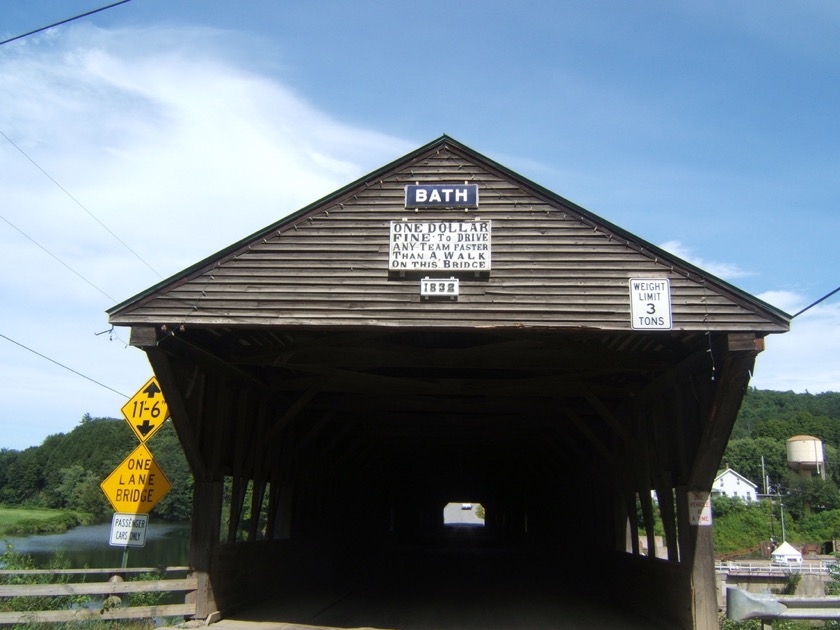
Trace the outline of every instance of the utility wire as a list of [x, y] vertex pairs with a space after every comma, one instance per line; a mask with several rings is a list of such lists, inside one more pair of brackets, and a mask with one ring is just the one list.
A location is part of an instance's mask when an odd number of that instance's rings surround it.
[[113, 302], [118, 301], [111, 296], [69, 265], [39, 243], [3, 216], [0, 214], [0, 219], [1, 219], [10, 226], [46, 253], [103, 295]]
[[156, 275], [163, 280], [163, 276], [109, 228], [84, 205], [69, 192], [54, 178], [8, 136], [0, 129], [0, 134], [15, 148], [63, 192], [124, 247], [128, 251]]
[[114, 389], [63, 364], [43, 354], [34, 350], [15, 340], [1, 333], [0, 336], [1, 337], [18, 346], [38, 356], [51, 362], [56, 365], [100, 386], [108, 390], [126, 398], [130, 397]]
[[835, 289], [817, 300], [808, 306], [793, 315], [791, 319], [792, 319], [800, 315], [833, 295], [839, 291], [840, 291], [840, 286]]
[[69, 18], [8, 39], [0, 42], [0, 46], [26, 37], [75, 20], [100, 12], [128, 2], [131, 0], [122, 0], [106, 6]]

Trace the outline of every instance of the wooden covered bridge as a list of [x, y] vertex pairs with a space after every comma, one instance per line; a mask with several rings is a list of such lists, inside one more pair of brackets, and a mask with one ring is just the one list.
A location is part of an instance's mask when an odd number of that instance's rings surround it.
[[[260, 231], [109, 310], [111, 324], [131, 327], [131, 344], [145, 350], [170, 406], [171, 416], [196, 480], [190, 558], [200, 580], [197, 616], [230, 615], [262, 599], [278, 605], [343, 599], [352, 591], [368, 599], [339, 619], [329, 603], [296, 622], [343, 627], [422, 627], [405, 621], [412, 596], [480, 620], [477, 627], [504, 627], [504, 614], [540, 591], [547, 602], [590, 602], [595, 609], [620, 606], [620, 614], [659, 627], [718, 628], [711, 528], [697, 522], [696, 493], [709, 491], [764, 336], [789, 330], [789, 316], [444, 136]], [[470, 539], [443, 526], [442, 510], [449, 501], [480, 503], [486, 511], [485, 527]], [[664, 523], [667, 559], [655, 557], [652, 535], [656, 510]], [[566, 612], [560, 606], [531, 627], [555, 627]], [[445, 618], [424, 627], [448, 627]]]

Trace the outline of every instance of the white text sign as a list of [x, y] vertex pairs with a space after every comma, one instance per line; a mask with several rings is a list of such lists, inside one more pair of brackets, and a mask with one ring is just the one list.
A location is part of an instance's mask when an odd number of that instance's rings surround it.
[[670, 282], [669, 278], [635, 278], [629, 280], [631, 308], [631, 325], [634, 330], [668, 330], [672, 328], [671, 307]]
[[712, 526], [712, 515], [710, 499], [710, 493], [701, 491], [688, 491], [689, 521], [691, 525], [700, 526]]
[[144, 547], [146, 540], [146, 531], [149, 519], [147, 514], [137, 514], [115, 513], [113, 517], [109, 545], [114, 546], [137, 547]]
[[389, 262], [389, 271], [423, 271], [427, 270], [466, 271], [491, 271], [491, 221], [476, 220], [459, 222], [435, 222], [395, 221], [390, 223]]
[[421, 296], [426, 297], [457, 297], [459, 294], [459, 279], [454, 276], [448, 279], [438, 278], [423, 278], [421, 281]]

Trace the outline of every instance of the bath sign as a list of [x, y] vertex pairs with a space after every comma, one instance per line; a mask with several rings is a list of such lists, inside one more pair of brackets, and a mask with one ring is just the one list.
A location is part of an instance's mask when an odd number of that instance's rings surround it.
[[440, 184], [418, 185], [406, 185], [405, 190], [405, 208], [475, 208], [479, 206], [478, 185], [474, 184]]

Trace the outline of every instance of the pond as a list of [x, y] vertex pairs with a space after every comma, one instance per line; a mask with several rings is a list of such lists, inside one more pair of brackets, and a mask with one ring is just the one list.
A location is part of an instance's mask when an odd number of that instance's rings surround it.
[[[62, 534], [36, 535], [21, 537], [8, 537], [0, 542], [0, 550], [4, 551], [7, 547], [4, 542], [13, 547], [15, 551], [31, 556], [39, 568], [47, 567], [59, 550], [68, 563], [68, 568], [106, 568], [121, 567], [124, 548], [109, 545], [111, 522], [96, 525], [76, 527]], [[183, 566], [188, 564], [190, 523], [150, 522], [147, 528], [145, 546], [128, 548], [127, 567], [146, 567]]]

